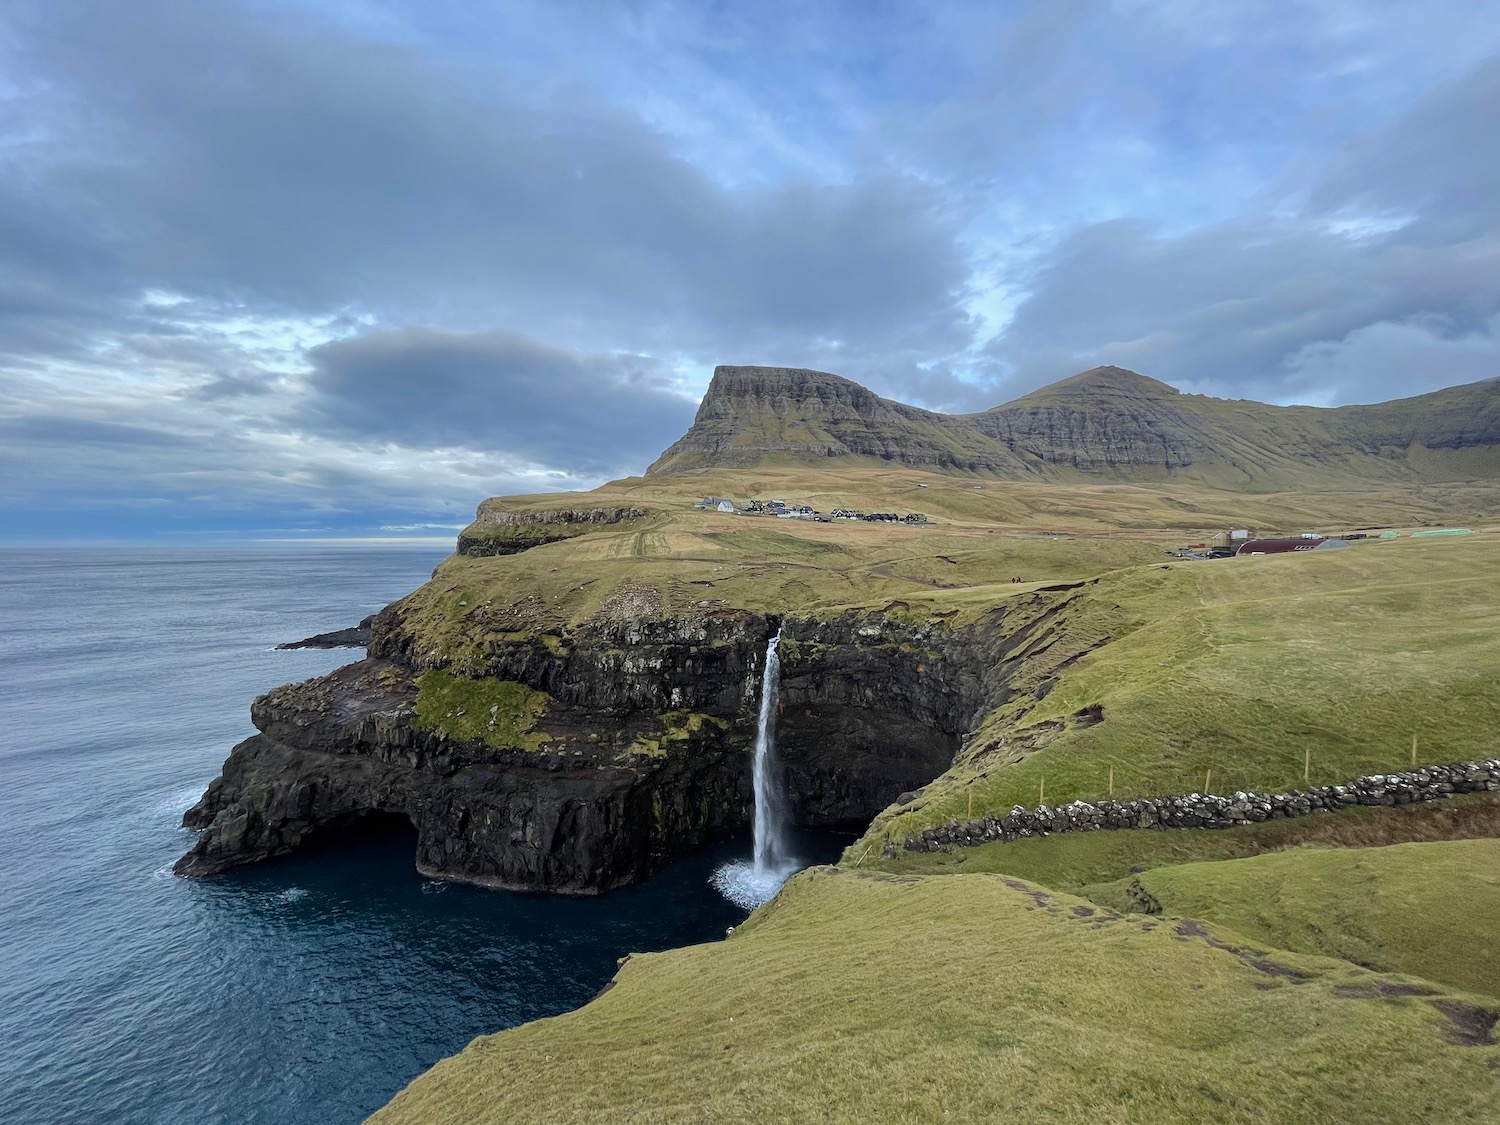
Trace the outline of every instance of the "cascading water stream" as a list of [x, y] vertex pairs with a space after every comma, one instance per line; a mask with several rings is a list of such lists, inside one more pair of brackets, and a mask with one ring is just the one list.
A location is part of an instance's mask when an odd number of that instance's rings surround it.
[[753, 863], [756, 874], [768, 874], [786, 862], [784, 835], [784, 802], [776, 783], [774, 726], [780, 683], [779, 641], [782, 635], [779, 630], [769, 643], [766, 651], [753, 764], [754, 814], [754, 840]]
[[768, 642], [762, 676], [761, 697], [752, 771], [754, 798], [754, 844], [751, 862], [737, 861], [722, 865], [710, 880], [716, 888], [733, 902], [748, 909], [767, 901], [798, 867], [798, 861], [789, 854], [785, 836], [785, 801], [778, 784], [774, 731], [780, 683], [779, 645], [781, 634], [780, 629]]

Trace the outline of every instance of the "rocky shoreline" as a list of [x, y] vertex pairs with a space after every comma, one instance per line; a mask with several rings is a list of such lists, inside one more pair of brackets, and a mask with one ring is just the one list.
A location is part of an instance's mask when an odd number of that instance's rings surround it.
[[369, 644], [371, 628], [376, 615], [372, 614], [362, 619], [357, 625], [311, 636], [298, 641], [282, 643], [275, 646], [277, 650], [330, 649], [343, 647], [364, 648]]

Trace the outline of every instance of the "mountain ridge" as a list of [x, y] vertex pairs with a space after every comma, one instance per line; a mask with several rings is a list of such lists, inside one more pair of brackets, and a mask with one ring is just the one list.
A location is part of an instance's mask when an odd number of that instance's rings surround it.
[[1092, 368], [985, 411], [945, 415], [886, 398], [845, 377], [809, 369], [726, 365], [717, 368], [691, 428], [647, 469], [648, 476], [710, 468], [744, 468], [776, 463], [827, 463], [829, 458], [851, 458], [933, 471], [1064, 482], [1140, 482], [1179, 479], [1248, 490], [1359, 485], [1370, 482], [1430, 482], [1500, 478], [1500, 377], [1388, 402], [1335, 407], [1283, 406], [1189, 394], [1155, 379], [1113, 365]]

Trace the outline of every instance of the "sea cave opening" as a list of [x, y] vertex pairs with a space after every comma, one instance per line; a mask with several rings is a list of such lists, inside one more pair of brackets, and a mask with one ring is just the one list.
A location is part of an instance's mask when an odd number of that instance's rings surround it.
[[310, 858], [336, 858], [358, 856], [400, 857], [402, 863], [409, 867], [413, 864], [417, 849], [418, 835], [415, 825], [405, 812], [375, 809], [365, 809], [345, 814], [322, 824], [305, 837], [295, 854]]

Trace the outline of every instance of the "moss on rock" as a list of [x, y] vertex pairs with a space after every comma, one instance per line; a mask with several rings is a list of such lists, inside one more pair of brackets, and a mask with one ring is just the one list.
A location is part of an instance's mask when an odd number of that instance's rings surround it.
[[415, 704], [415, 726], [420, 729], [437, 730], [453, 738], [481, 742], [498, 749], [516, 748], [536, 751], [546, 742], [546, 735], [533, 729], [549, 702], [549, 696], [520, 682], [469, 678], [433, 669], [417, 677], [418, 694]]

